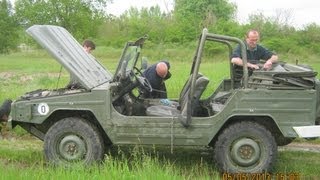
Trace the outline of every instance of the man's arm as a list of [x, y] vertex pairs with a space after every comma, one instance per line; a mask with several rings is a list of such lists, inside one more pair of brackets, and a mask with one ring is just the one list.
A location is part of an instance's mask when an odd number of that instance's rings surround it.
[[[243, 66], [243, 60], [239, 57], [234, 57], [231, 59], [231, 63], [235, 64], [239, 66]], [[250, 68], [255, 69], [259, 69], [259, 66], [255, 64], [250, 64], [252, 63], [247, 62], [247, 67]]]
[[263, 68], [268, 70], [271, 69], [273, 63], [277, 62], [278, 58], [278, 56], [274, 54], [265, 62], [265, 63], [263, 67]]
[[[241, 50], [239, 45], [238, 45], [233, 52], [231, 62], [232, 63], [239, 66], [243, 66], [243, 61], [241, 57]], [[247, 67], [253, 69], [259, 69], [259, 66], [251, 63], [247, 62]]]
[[278, 58], [278, 56], [272, 52], [270, 51], [266, 48], [260, 45], [258, 47], [259, 53], [261, 53], [261, 59], [266, 60], [265, 64], [263, 66], [264, 69], [269, 70], [272, 68], [272, 64], [276, 62], [277, 62]]

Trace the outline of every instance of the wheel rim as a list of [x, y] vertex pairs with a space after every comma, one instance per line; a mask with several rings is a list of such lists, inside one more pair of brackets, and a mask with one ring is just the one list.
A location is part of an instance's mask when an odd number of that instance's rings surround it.
[[86, 153], [86, 149], [85, 142], [79, 137], [75, 135], [67, 135], [69, 136], [65, 136], [60, 142], [58, 150], [62, 158], [68, 161], [73, 161], [83, 159]]
[[261, 151], [258, 143], [255, 141], [251, 139], [247, 138], [243, 138], [233, 143], [233, 145], [231, 149], [231, 157], [234, 162], [238, 165], [247, 167], [253, 165], [259, 160]]

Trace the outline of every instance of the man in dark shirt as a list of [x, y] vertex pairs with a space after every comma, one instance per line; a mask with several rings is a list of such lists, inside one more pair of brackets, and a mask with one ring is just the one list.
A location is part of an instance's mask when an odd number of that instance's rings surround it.
[[159, 61], [161, 62], [152, 65], [143, 72], [144, 77], [150, 82], [152, 89], [152, 90], [153, 91], [149, 92], [140, 86], [140, 93], [143, 98], [167, 98], [166, 86], [164, 81], [170, 78], [171, 77], [171, 73], [169, 71], [170, 67], [170, 63], [167, 61]]
[[[247, 66], [249, 69], [249, 71], [255, 70], [259, 69], [258, 63], [259, 64], [261, 59], [266, 61], [263, 65], [263, 69], [268, 70], [272, 69], [272, 64], [278, 61], [278, 56], [262, 46], [258, 44], [259, 38], [259, 32], [256, 30], [249, 30], [246, 34], [245, 41], [247, 56]], [[236, 65], [235, 69], [242, 69], [243, 63], [242, 59], [240, 46], [238, 44], [237, 48], [233, 51], [231, 62]]]

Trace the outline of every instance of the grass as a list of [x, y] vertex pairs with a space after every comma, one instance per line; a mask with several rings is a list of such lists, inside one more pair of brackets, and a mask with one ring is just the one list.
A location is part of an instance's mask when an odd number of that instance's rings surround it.
[[[20, 128], [15, 128], [14, 132], [9, 132], [9, 137], [13, 134], [13, 138], [8, 138], [0, 141], [0, 179], [220, 179], [220, 175], [215, 167], [215, 164], [212, 159], [213, 154], [212, 149], [173, 148], [175, 153], [171, 154], [170, 147], [142, 147], [138, 146], [124, 147], [113, 147], [107, 155], [104, 162], [100, 165], [89, 167], [78, 166], [68, 169], [51, 167], [46, 164], [43, 156], [42, 147], [42, 142], [30, 137], [25, 131]], [[51, 89], [65, 86], [69, 79], [68, 73], [56, 62], [42, 50], [37, 51], [7, 55], [0, 55], [0, 102], [7, 98], [15, 99], [27, 92], [39, 89]], [[189, 75], [191, 66], [191, 62], [194, 51], [168, 49], [160, 53], [154, 53], [150, 50], [146, 53], [150, 63], [155, 62], [160, 59], [170, 59], [171, 65], [172, 78], [166, 82], [168, 91], [169, 98], [176, 98]], [[285, 151], [279, 153], [275, 167], [274, 174], [282, 174], [298, 173], [301, 179], [316, 179], [320, 172], [320, 153]], [[204, 95], [209, 95], [218, 84], [222, 78], [229, 77], [229, 61], [222, 56], [214, 60], [213, 57], [206, 57], [203, 62], [200, 68], [200, 72], [207, 76], [213, 77], [210, 81], [209, 85]], [[113, 72], [117, 65], [118, 58], [122, 50], [109, 48], [98, 48], [94, 55], [100, 60], [103, 65]], [[316, 71], [320, 72], [320, 64], [314, 56], [300, 63], [306, 62], [313, 67]], [[319, 140], [309, 141], [310, 142], [320, 144]], [[305, 140], [299, 140], [296, 142], [305, 142]]]
[[[53, 167], [46, 164], [43, 155], [41, 141], [31, 138], [26, 136], [15, 139], [0, 141], [0, 179], [140, 179], [220, 179], [221, 175], [215, 167], [212, 149], [200, 148], [181, 148], [177, 147], [173, 149], [173, 155], [171, 152], [171, 148], [166, 146], [155, 146], [151, 147], [145, 146], [118, 146], [112, 147], [106, 155], [103, 163], [98, 165], [88, 166], [75, 165], [66, 169], [63, 167]], [[278, 156], [275, 168], [272, 174], [273, 177], [284, 175], [297, 174], [302, 179], [316, 179], [320, 173], [319, 165], [320, 165], [320, 153], [288, 151], [281, 151]]]
[[[51, 89], [63, 87], [69, 82], [69, 75], [67, 71], [49, 55], [43, 50], [32, 50], [34, 51], [16, 53], [9, 55], [0, 55], [0, 88], [0, 102], [7, 98], [15, 99], [26, 92], [27, 92], [37, 89]], [[161, 51], [160, 49], [152, 50], [145, 49], [142, 55], [148, 57], [149, 65], [161, 59], [169, 59], [171, 66], [172, 77], [166, 82], [169, 98], [177, 98], [185, 82], [189, 75], [191, 67], [191, 63], [194, 53], [194, 49], [166, 49]], [[204, 57], [203, 62], [200, 67], [200, 72], [205, 75], [211, 78], [207, 89], [204, 93], [204, 97], [208, 96], [223, 78], [229, 77], [229, 62], [226, 55], [218, 55], [215, 57]], [[121, 50], [107, 47], [99, 47], [94, 53], [97, 59], [108, 69], [112, 72], [114, 72], [117, 66], [118, 60], [121, 54]], [[294, 56], [285, 54], [286, 61], [293, 63], [298, 59], [300, 64], [307, 64], [314, 68], [316, 71], [320, 72], [320, 63], [316, 57], [312, 55], [308, 58], [301, 58]]]
[[200, 151], [181, 151], [177, 149], [176, 153], [191, 157], [186, 158], [182, 156], [175, 157], [176, 154], [170, 154], [170, 148], [166, 147], [160, 147], [160, 149], [153, 147], [132, 146], [120, 147], [112, 147], [106, 156], [102, 164], [90, 167], [83, 166], [79, 165], [66, 169], [62, 167], [52, 167], [45, 164], [42, 153], [42, 141], [31, 139], [26, 140], [23, 138], [12, 140], [6, 140], [0, 141], [0, 179], [23, 179], [27, 177], [27, 179], [196, 179], [205, 179], [218, 178], [219, 174], [212, 164], [211, 159], [207, 161], [209, 154], [205, 154], [202, 156], [195, 156]]
[[[319, 175], [320, 171], [319, 168], [320, 162], [318, 158], [320, 157], [319, 153], [304, 152], [298, 151], [295, 151], [291, 152], [280, 152], [279, 156], [281, 157], [278, 161], [276, 168], [281, 168], [283, 173], [295, 172], [300, 173], [303, 169], [303, 175], [309, 175], [314, 176]], [[288, 162], [290, 162], [290, 165], [288, 165]]]

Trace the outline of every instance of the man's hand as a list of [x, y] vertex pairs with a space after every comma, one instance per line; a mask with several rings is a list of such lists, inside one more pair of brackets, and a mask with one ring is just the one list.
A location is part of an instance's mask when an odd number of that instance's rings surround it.
[[247, 63], [248, 68], [255, 69], [253, 70], [258, 70], [259, 68], [260, 67], [256, 64]]
[[270, 60], [266, 61], [266, 62], [263, 66], [264, 69], [269, 70], [272, 68], [272, 62], [273, 61]]

